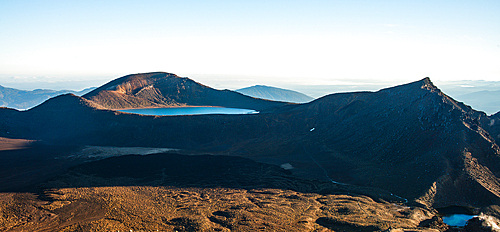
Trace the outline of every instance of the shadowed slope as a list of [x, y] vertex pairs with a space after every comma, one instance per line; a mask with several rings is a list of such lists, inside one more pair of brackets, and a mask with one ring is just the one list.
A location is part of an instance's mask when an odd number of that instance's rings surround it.
[[[338, 94], [330, 95], [307, 104], [298, 106], [289, 111], [295, 115], [287, 122], [291, 125], [303, 125], [302, 135], [296, 134], [297, 140], [281, 147], [296, 147], [295, 152], [311, 159], [315, 166], [325, 170], [327, 177], [336, 181], [360, 185], [377, 186], [408, 198], [417, 198], [423, 195], [423, 200], [435, 205], [446, 204], [487, 204], [498, 199], [500, 187], [498, 180], [500, 172], [500, 162], [498, 146], [486, 130], [480, 127], [491, 120], [483, 113], [477, 112], [445, 95], [426, 78], [417, 82], [373, 92]], [[295, 166], [304, 162], [304, 158], [294, 160], [282, 160]], [[314, 165], [309, 167], [314, 170]]]

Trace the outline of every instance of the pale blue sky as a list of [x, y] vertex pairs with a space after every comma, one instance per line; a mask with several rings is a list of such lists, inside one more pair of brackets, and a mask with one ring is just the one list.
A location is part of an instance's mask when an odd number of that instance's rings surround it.
[[16, 81], [69, 81], [108, 80], [132, 73], [162, 71], [190, 77], [205, 84], [230, 82], [245, 79], [245, 84], [270, 84], [277, 85], [281, 82], [300, 84], [334, 84], [340, 80], [369, 79], [400, 82], [415, 81], [427, 76], [434, 80], [458, 80], [467, 79], [500, 80], [500, 1], [278, 1], [16, 1], [0, 0], [0, 85]]

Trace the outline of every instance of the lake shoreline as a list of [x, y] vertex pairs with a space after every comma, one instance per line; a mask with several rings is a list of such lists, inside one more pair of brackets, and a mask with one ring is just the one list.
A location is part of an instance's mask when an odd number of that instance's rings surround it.
[[216, 114], [233, 115], [256, 114], [260, 112], [252, 109], [231, 108], [221, 107], [209, 107], [193, 106], [188, 107], [172, 107], [150, 108], [127, 109], [121, 110], [115, 110], [123, 113], [129, 113], [142, 115], [157, 116], [175, 116], [198, 115], [211, 115]]
[[228, 108], [230, 107], [214, 106], [208, 106], [202, 105], [198, 106], [188, 105], [181, 105], [177, 106], [164, 106], [152, 107], [134, 108], [125, 108], [109, 109], [114, 111], [127, 110], [145, 109], [155, 109], [172, 108], [194, 108], [198, 107], [215, 108]]

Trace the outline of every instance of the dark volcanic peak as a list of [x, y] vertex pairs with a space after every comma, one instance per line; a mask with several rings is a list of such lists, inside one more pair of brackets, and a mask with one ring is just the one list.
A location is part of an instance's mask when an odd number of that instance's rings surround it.
[[[480, 205], [487, 201], [492, 202], [500, 198], [500, 183], [497, 178], [500, 174], [500, 151], [493, 137], [499, 133], [494, 127], [487, 126], [493, 124], [486, 115], [450, 98], [433, 85], [428, 77], [419, 81], [373, 92], [342, 93], [325, 96], [310, 103], [288, 108], [289, 112], [281, 111], [290, 119], [286, 122], [304, 132], [296, 134], [294, 142], [276, 146], [292, 150], [295, 145], [296, 153], [306, 150], [313, 159], [314, 163], [319, 164], [332, 180], [359, 185], [376, 186], [390, 191], [406, 198], [416, 198], [434, 205], [456, 204], [461, 205]], [[283, 160], [293, 165], [298, 160]]]
[[[384, 99], [388, 102], [380, 102], [381, 105], [388, 104], [397, 104], [404, 105], [411, 101], [414, 101], [427, 96], [434, 96], [439, 98], [442, 102], [434, 102], [438, 104], [445, 103], [450, 105], [454, 108], [464, 112], [467, 111], [471, 113], [472, 108], [460, 102], [458, 102], [445, 94], [433, 84], [429, 77], [427, 77], [421, 80], [405, 84], [387, 88], [385, 88], [375, 92], [363, 91], [364, 92], [343, 93], [333, 94], [325, 96], [312, 102], [321, 102], [325, 101], [329, 104], [333, 104], [341, 106], [347, 102], [350, 104], [350, 102], [359, 98], [369, 97], [375, 99]], [[478, 113], [475, 110], [474, 113]]]
[[429, 77], [426, 77], [421, 80], [397, 86], [386, 88], [379, 91], [403, 90], [410, 91], [408, 94], [412, 94], [421, 90], [422, 89], [428, 90], [432, 92], [441, 92], [432, 82]]
[[284, 105], [287, 103], [268, 101], [245, 96], [235, 92], [227, 90], [222, 91], [214, 89], [196, 82], [188, 78], [183, 78], [171, 73], [159, 72], [154, 73], [134, 74], [122, 77], [112, 81], [85, 95], [83, 97], [93, 101], [109, 109], [136, 108], [157, 107], [188, 106], [213, 106], [243, 108], [258, 110], [262, 110]]
[[[376, 99], [382, 96], [388, 97], [390, 102], [382, 102], [382, 104], [397, 102], [400, 102], [404, 99], [420, 98], [430, 92], [433, 93], [442, 93], [436, 86], [434, 86], [428, 77], [422, 79], [422, 80], [401, 85], [387, 88], [374, 92], [368, 91], [337, 93], [327, 95], [319, 98], [309, 103], [298, 106], [297, 109], [307, 108], [311, 109], [313, 108], [317, 109], [322, 106], [329, 110], [340, 110], [356, 101], [365, 101], [369, 99]], [[392, 98], [396, 96], [399, 96], [393, 100]]]

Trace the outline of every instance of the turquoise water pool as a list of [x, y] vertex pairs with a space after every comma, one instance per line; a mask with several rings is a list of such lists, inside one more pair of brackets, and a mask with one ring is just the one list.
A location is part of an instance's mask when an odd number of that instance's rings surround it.
[[476, 215], [457, 214], [455, 214], [451, 215], [443, 216], [443, 222], [451, 226], [461, 227], [465, 226], [466, 222], [470, 219], [476, 216]]
[[192, 115], [215, 114], [255, 114], [260, 112], [254, 110], [248, 109], [231, 108], [215, 107], [173, 107], [169, 108], [149, 108], [133, 109], [117, 110], [121, 112], [140, 114], [147, 115]]

